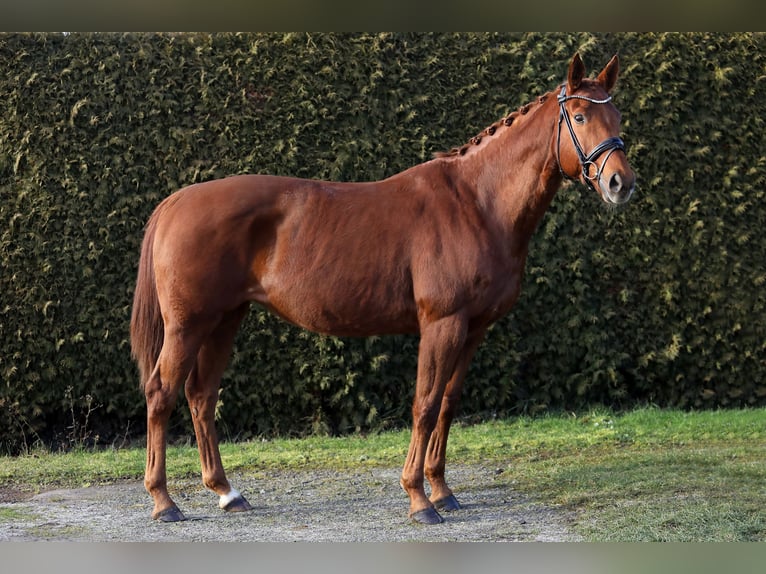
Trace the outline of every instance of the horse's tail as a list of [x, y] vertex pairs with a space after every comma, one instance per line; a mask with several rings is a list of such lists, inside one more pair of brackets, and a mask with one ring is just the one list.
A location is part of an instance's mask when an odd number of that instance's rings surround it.
[[153, 261], [153, 249], [156, 229], [164, 201], [154, 212], [147, 223], [143, 239], [133, 303], [130, 330], [132, 356], [136, 360], [140, 374], [140, 386], [142, 390], [154, 369], [163, 345], [164, 335], [164, 327], [157, 293]]

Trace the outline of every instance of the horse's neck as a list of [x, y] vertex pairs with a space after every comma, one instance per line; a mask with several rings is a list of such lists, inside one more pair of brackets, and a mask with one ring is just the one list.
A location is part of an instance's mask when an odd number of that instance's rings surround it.
[[477, 202], [484, 212], [486, 218], [493, 220], [498, 228], [514, 243], [528, 241], [548, 207], [561, 183], [562, 179], [554, 153], [553, 140], [556, 123], [555, 99], [549, 97], [546, 103], [536, 105], [526, 116], [521, 116], [510, 126], [490, 137], [485, 144], [469, 151], [465, 156], [458, 159], [455, 167], [460, 170], [463, 180], [474, 188]]

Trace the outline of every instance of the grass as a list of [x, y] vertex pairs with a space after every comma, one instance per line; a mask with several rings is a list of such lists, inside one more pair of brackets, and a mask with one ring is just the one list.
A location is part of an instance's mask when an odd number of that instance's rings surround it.
[[520, 454], [521, 465], [516, 457], [504, 472], [514, 485], [546, 502], [576, 511], [579, 518], [574, 528], [587, 539], [597, 541], [745, 541], [766, 540], [766, 512], [763, 508], [766, 495], [766, 410], [756, 410], [686, 413], [646, 409], [619, 416], [604, 413], [565, 420], [560, 419], [532, 425]]
[[[647, 408], [619, 414], [604, 410], [530, 418], [517, 418], [474, 425], [455, 425], [450, 439], [449, 460], [495, 466], [500, 486], [524, 492], [543, 503], [571, 511], [576, 518], [572, 527], [588, 541], [766, 541], [766, 409], [731, 410], [688, 413]], [[401, 466], [410, 436], [407, 430], [360, 437], [289, 439], [221, 444], [226, 469], [264, 470], [289, 468], [353, 468], [361, 466]], [[0, 484], [30, 491], [51, 486], [80, 486], [142, 477], [145, 453], [142, 448], [81, 451], [65, 454], [39, 452], [16, 458], [0, 457]], [[199, 475], [198, 455], [194, 446], [171, 446], [167, 462], [172, 479]]]
[[6, 507], [4, 508], [0, 508], [0, 522], [19, 520], [27, 518], [29, 515], [29, 513], [16, 508]]

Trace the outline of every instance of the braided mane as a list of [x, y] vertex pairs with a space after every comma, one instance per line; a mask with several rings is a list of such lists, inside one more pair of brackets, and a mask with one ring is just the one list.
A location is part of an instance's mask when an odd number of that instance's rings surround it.
[[[463, 156], [472, 146], [479, 145], [484, 137], [490, 136], [494, 135], [497, 129], [502, 126], [511, 126], [515, 119], [521, 115], [526, 115], [530, 109], [534, 102], [523, 105], [517, 110], [512, 112], [507, 116], [497, 121], [480, 132], [480, 133], [473, 137], [466, 143], [461, 146], [455, 147], [447, 151], [434, 152], [433, 158], [446, 158], [459, 156]], [[545, 94], [537, 99], [536, 103], [543, 104], [549, 95]]]

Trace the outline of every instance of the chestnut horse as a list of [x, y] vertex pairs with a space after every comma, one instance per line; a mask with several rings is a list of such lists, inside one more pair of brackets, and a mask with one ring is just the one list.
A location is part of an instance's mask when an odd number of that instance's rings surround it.
[[[166, 433], [168, 420], [182, 385], [192, 414], [205, 486], [220, 496], [219, 507], [228, 511], [251, 510], [249, 503], [227, 480], [220, 457], [214, 415], [220, 382], [240, 323], [253, 301], [301, 328], [342, 337], [419, 332], [417, 379], [413, 405], [411, 439], [400, 482], [409, 497], [409, 515], [413, 521], [429, 524], [444, 520], [437, 510], [450, 511], [461, 508], [444, 476], [447, 439], [469, 363], [489, 326], [510, 310], [518, 298], [530, 239], [564, 177], [582, 181], [608, 204], [622, 204], [630, 198], [636, 182], [619, 135], [620, 115], [608, 96], [619, 74], [615, 55], [595, 79], [588, 79], [580, 56], [573, 56], [565, 84], [496, 122], [463, 146], [378, 182], [338, 183], [262, 175], [240, 175], [188, 186], [162, 201], [148, 221], [142, 246], [131, 324], [131, 342], [147, 404], [147, 453], [145, 486], [155, 502], [152, 517], [165, 522], [185, 519], [168, 493], [166, 474]], [[430, 483], [430, 499], [424, 490], [424, 475]]]

